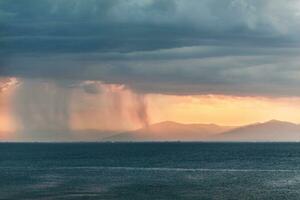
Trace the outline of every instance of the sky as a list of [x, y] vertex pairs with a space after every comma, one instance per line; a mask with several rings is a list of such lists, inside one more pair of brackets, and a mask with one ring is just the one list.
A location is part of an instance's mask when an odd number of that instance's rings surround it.
[[300, 1], [294, 0], [120, 0], [0, 0], [0, 139], [7, 140], [72, 139], [71, 132], [98, 131], [120, 131], [136, 129], [154, 123], [168, 120], [183, 123], [214, 123], [224, 125], [241, 125], [274, 119], [300, 123], [300, 92], [299, 88], [300, 80]]

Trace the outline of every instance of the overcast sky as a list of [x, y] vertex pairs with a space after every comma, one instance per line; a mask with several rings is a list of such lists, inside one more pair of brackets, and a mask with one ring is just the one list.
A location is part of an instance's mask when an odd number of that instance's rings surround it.
[[99, 80], [108, 83], [117, 83], [124, 84], [142, 93], [189, 94], [218, 94], [272, 96], [299, 96], [300, 72], [299, 64], [300, 2], [295, 0], [135, 0], [0, 0], [0, 45], [0, 75], [7, 76], [45, 78], [65, 80], [73, 83], [79, 80]]

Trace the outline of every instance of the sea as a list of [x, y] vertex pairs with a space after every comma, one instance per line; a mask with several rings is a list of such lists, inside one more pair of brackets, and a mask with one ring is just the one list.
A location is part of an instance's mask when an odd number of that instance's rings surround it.
[[179, 199], [188, 200], [228, 199], [232, 200], [255, 199], [277, 200], [288, 199], [300, 199], [300, 143], [234, 143], [174, 142], [144, 143], [0, 143], [0, 199], [10, 200], [29, 199], [73, 199], [128, 200], [175, 200]]

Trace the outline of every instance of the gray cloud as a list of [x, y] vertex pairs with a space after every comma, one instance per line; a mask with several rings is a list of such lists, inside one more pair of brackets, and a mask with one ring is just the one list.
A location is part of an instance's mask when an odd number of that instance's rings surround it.
[[[0, 75], [33, 78], [66, 79], [75, 81], [82, 80], [98, 80], [108, 83], [118, 83], [126, 85], [141, 93], [204, 94], [215, 93], [219, 94], [281, 96], [300, 95], [297, 87], [300, 82], [298, 66], [299, 60], [299, 32], [300, 4], [295, 0], [282, 1], [266, 0], [200, 0], [131, 0], [127, 1], [111, 0], [31, 0], [25, 1], [8, 0], [0, 2], [0, 43], [3, 47], [0, 51]], [[86, 86], [85, 91], [92, 93], [98, 93], [92, 86]]]
[[296, 1], [275, 1], [268, 0], [260, 1], [238, 0], [227, 0], [221, 1], [213, 0], [192, 0], [188, 1], [180, 0], [132, 0], [128, 1], [110, 0], [102, 0], [98, 1], [92, 0], [29, 0], [25, 1], [7, 0], [0, 3], [1, 29], [1, 42], [4, 47], [1, 52], [6, 53], [51, 52], [84, 52], [103, 51], [101, 52], [148, 50], [205, 44], [213, 42], [217, 43], [226, 41], [261, 44], [296, 39], [291, 37], [299, 24], [299, 13], [295, 6]]

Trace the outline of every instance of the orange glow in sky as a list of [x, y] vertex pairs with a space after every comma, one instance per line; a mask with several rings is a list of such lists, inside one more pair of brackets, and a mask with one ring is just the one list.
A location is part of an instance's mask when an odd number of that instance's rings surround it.
[[[213, 123], [223, 125], [242, 125], [259, 122], [267, 121], [273, 119], [300, 123], [300, 97], [278, 98], [256, 97], [243, 97], [215, 95], [182, 96], [174, 95], [152, 94], [145, 94], [143, 100], [148, 114], [149, 124], [164, 121], [173, 121], [181, 123]], [[139, 96], [127, 88], [104, 84], [99, 87], [100, 93], [96, 94], [86, 93], [87, 92], [72, 89], [72, 93], [70, 105], [70, 128], [74, 130], [82, 130], [86, 129], [101, 130], [107, 130], [136, 129], [142, 126], [141, 122], [133, 112], [133, 116], [131, 111], [136, 109], [134, 101]], [[0, 126], [1, 138], [7, 137], [4, 133], [14, 132], [18, 126], [13, 112], [12, 95], [10, 95], [14, 92], [13, 88], [0, 93]]]
[[149, 102], [149, 112], [152, 123], [167, 120], [185, 123], [214, 123], [222, 125], [242, 125], [275, 119], [293, 122], [300, 123], [300, 98], [275, 98], [253, 97], [240, 97], [215, 95], [195, 96], [178, 96], [156, 95], [148, 95]]
[[16, 131], [15, 130], [15, 122], [13, 116], [11, 102], [11, 95], [13, 91], [14, 90], [2, 90], [4, 91], [0, 92], [0, 139], [7, 139], [12, 137], [12, 132]]

